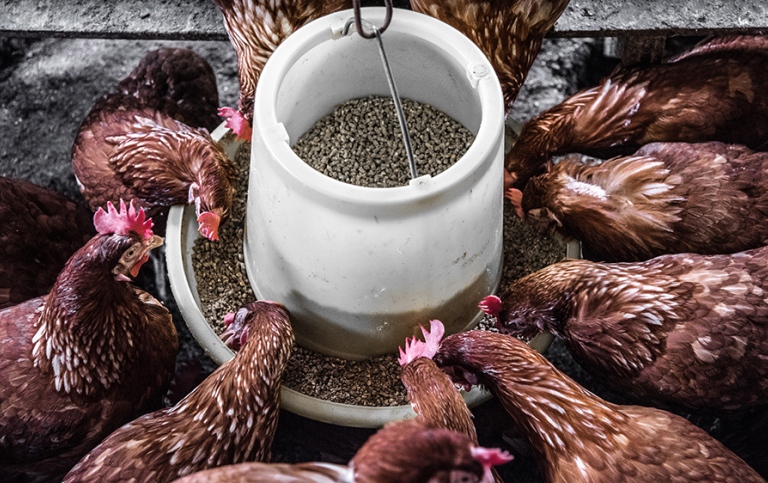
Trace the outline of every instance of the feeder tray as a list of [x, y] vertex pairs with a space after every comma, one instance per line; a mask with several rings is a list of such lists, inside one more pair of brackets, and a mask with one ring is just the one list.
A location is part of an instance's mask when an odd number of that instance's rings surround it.
[[[296, 31], [273, 52], [260, 77], [255, 98], [243, 255], [248, 278], [257, 298], [279, 301], [289, 309], [298, 345], [323, 354], [354, 361], [396, 352], [398, 347], [432, 317], [444, 322], [448, 334], [473, 328], [483, 318], [476, 301], [497, 290], [501, 277], [503, 246], [503, 189], [504, 115], [500, 84], [488, 60], [472, 42], [447, 24], [416, 12], [397, 10], [383, 41], [391, 51], [391, 66], [402, 96], [437, 108], [470, 130], [476, 140], [454, 165], [435, 176], [422, 175], [405, 186], [381, 188], [355, 186], [324, 176], [300, 159], [289, 146], [336, 105], [349, 99], [390, 93], [373, 43], [345, 30], [351, 10], [319, 18]], [[169, 215], [166, 241], [169, 278], [179, 307], [194, 336], [215, 361], [221, 364], [234, 356], [203, 317], [192, 262], [193, 245], [198, 236], [193, 207], [173, 207]], [[286, 410], [320, 421], [347, 426], [378, 427], [387, 422], [415, 416], [410, 406], [376, 407], [334, 403], [282, 387], [282, 404]], [[222, 125], [213, 134], [233, 159], [239, 145]], [[470, 407], [491, 398], [489, 392], [476, 388], [463, 394]], [[385, 16], [384, 8], [363, 8], [363, 17], [379, 25]], [[536, 350], [545, 351], [553, 337], [544, 333], [530, 342]]]
[[[194, 243], [199, 236], [194, 206], [173, 206], [169, 213], [166, 234], [166, 254], [168, 273], [172, 291], [181, 313], [192, 334], [205, 351], [216, 363], [221, 364], [231, 359], [235, 355], [222, 341], [205, 318], [198, 292], [192, 257]], [[383, 407], [362, 406], [332, 402], [309, 396], [284, 386], [281, 391], [281, 407], [293, 413], [315, 420], [343, 426], [370, 428], [380, 427], [388, 422], [410, 418], [416, 416], [410, 405]], [[213, 139], [221, 144], [232, 160], [243, 141], [236, 141], [233, 136], [227, 136], [229, 129], [222, 124], [212, 134]], [[490, 399], [490, 393], [480, 388], [473, 388], [470, 392], [461, 391], [467, 404], [472, 407]], [[541, 333], [530, 342], [531, 347], [540, 352], [545, 351], [554, 338], [550, 333]]]

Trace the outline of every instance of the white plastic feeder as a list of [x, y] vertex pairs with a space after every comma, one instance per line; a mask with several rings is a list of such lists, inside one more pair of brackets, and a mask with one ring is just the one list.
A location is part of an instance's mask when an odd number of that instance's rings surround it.
[[[193, 248], [199, 236], [194, 205], [179, 205], [171, 208], [168, 219], [165, 243], [169, 278], [175, 300], [190, 331], [206, 352], [216, 363], [221, 364], [231, 359], [235, 355], [222, 341], [205, 318], [198, 290], [193, 260]], [[284, 386], [281, 390], [281, 407], [294, 413], [316, 420], [338, 425], [373, 428], [381, 426], [388, 422], [414, 417], [415, 413], [410, 405], [371, 407], [337, 403], [309, 396]], [[228, 135], [229, 129], [223, 124], [211, 133], [213, 139], [221, 144], [230, 158], [234, 159], [241, 142]], [[473, 387], [471, 391], [462, 393], [467, 405], [473, 407], [489, 399], [491, 394], [480, 387]], [[538, 352], [545, 352], [554, 337], [546, 332], [538, 335], [528, 344]], [[578, 244], [569, 244], [568, 257], [578, 257]]]
[[[291, 312], [298, 344], [320, 352], [349, 359], [361, 359], [392, 352], [433, 317], [442, 320], [448, 334], [471, 328], [482, 318], [476, 303], [497, 288], [501, 277], [503, 193], [503, 102], [499, 82], [488, 60], [470, 40], [445, 23], [411, 11], [396, 9], [390, 25], [382, 37], [400, 96], [437, 107], [475, 134], [475, 142], [456, 164], [434, 177], [424, 175], [399, 188], [361, 187], [337, 181], [313, 169], [296, 155], [290, 145], [337, 105], [353, 98], [390, 95], [376, 41], [363, 39], [354, 30], [342, 37], [341, 30], [354, 13], [350, 10], [323, 17], [299, 29], [274, 51], [264, 69], [256, 90], [244, 255], [250, 281], [258, 298], [281, 301]], [[380, 26], [386, 11], [380, 7], [362, 8], [363, 19]]]

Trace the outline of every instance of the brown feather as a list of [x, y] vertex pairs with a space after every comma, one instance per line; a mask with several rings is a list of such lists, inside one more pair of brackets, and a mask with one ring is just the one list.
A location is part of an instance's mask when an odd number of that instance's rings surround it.
[[474, 458], [473, 449], [477, 446], [466, 435], [440, 428], [429, 427], [418, 418], [389, 424], [368, 439], [358, 451], [348, 466], [332, 465], [324, 463], [279, 464], [247, 463], [220, 467], [194, 474], [176, 481], [175, 483], [222, 482], [243, 483], [255, 482], [328, 483], [332, 482], [343, 483], [446, 483], [459, 482], [470, 483], [489, 482], [483, 463]]
[[768, 238], [768, 154], [749, 150], [741, 146], [712, 142], [698, 144], [676, 143], [655, 143], [644, 146], [632, 156], [612, 159], [597, 165], [588, 165], [570, 156], [549, 167], [547, 173], [531, 179], [523, 193], [522, 207], [529, 221], [560, 232], [565, 236], [581, 240], [584, 253], [587, 258], [604, 261], [631, 261], [642, 260], [667, 253], [732, 253], [762, 246]]
[[[418, 419], [428, 427], [448, 429], [466, 435], [477, 446], [478, 438], [472, 414], [458, 390], [447, 375], [441, 371], [429, 357], [419, 357], [401, 367], [401, 379], [407, 391], [408, 399], [417, 415]], [[503, 482], [496, 470], [492, 469], [494, 481]]]
[[238, 110], [252, 125], [255, 89], [264, 66], [275, 49], [291, 34], [310, 21], [340, 10], [352, 8], [352, 0], [214, 0], [222, 13], [226, 30], [237, 55], [240, 90]]
[[568, 0], [411, 0], [411, 6], [414, 11], [432, 16], [450, 25], [460, 31], [476, 44], [488, 58], [494, 68], [501, 84], [506, 109], [509, 109], [516, 98], [535, 58], [539, 53], [543, 38], [555, 23], [568, 4]]
[[53, 190], [32, 184], [24, 180], [0, 177], [0, 275], [0, 309], [14, 305], [49, 292], [67, 260], [95, 234], [91, 211]]
[[301, 463], [293, 464], [263, 463], [251, 462], [224, 466], [195, 473], [174, 481], [174, 483], [353, 483], [352, 473], [348, 466], [325, 463]]
[[763, 482], [759, 475], [728, 449], [685, 419], [657, 409], [634, 406], [620, 406], [609, 403], [584, 389], [520, 340], [505, 335], [482, 331], [470, 331], [446, 336], [434, 359], [436, 363], [451, 375], [456, 383], [482, 383], [495, 394], [533, 448], [536, 459], [547, 480], [551, 482], [583, 481], [613, 483], [617, 481], [662, 481]]
[[[0, 311], [0, 338], [3, 348], [0, 359], [0, 473], [10, 479], [49, 481], [61, 477], [85, 454], [116, 428], [146, 411], [159, 406], [174, 370], [178, 341], [170, 313], [148, 294], [115, 279], [114, 267], [131, 260], [125, 267], [126, 272], [146, 254], [146, 243], [156, 243], [154, 237], [142, 242], [136, 233], [130, 236], [97, 235], [70, 258], [49, 294]], [[129, 251], [135, 256], [126, 258]]]
[[269, 461], [279, 410], [279, 393], [282, 377], [294, 339], [287, 311], [282, 306], [268, 302], [254, 302], [244, 307], [250, 320], [248, 341], [233, 359], [221, 366], [174, 407], [160, 410], [133, 421], [113, 433], [78, 463], [65, 478], [66, 482], [97, 482], [138, 481], [167, 482], [194, 472], [214, 467], [251, 461]]
[[548, 330], [562, 337], [574, 357], [586, 370], [619, 393], [631, 396], [641, 403], [675, 407], [698, 412], [739, 411], [763, 405], [768, 398], [768, 308], [764, 298], [768, 290], [768, 246], [732, 255], [708, 255], [682, 254], [661, 256], [645, 262], [625, 263], [598, 263], [585, 260], [573, 260], [555, 264], [514, 282], [502, 292], [503, 307], [498, 317], [501, 330], [511, 335], [531, 336], [541, 330]]
[[[116, 203], [121, 199], [132, 200], [152, 217], [158, 234], [164, 234], [166, 216], [170, 205], [188, 204], [192, 183], [199, 185], [200, 211], [211, 211], [226, 220], [233, 200], [234, 165], [220, 146], [212, 140], [207, 130], [196, 125], [212, 125], [211, 116], [216, 116], [215, 78], [210, 67], [204, 59], [188, 49], [163, 49], [149, 53], [127, 78], [122, 81], [113, 92], [99, 99], [81, 124], [72, 149], [72, 164], [83, 196], [94, 211], [109, 201]], [[185, 124], [182, 120], [191, 120], [193, 124]]]
[[459, 392], [450, 380], [435, 364], [430, 358], [420, 357], [402, 367], [401, 379], [408, 392], [408, 398], [417, 415], [427, 426], [452, 430], [465, 434], [477, 445], [477, 436], [471, 413]]
[[432, 428], [425, 425], [420, 419], [416, 418], [387, 425], [369, 438], [352, 459], [350, 463], [354, 471], [355, 483], [378, 483], [401, 482], [406, 483], [433, 482], [446, 483], [458, 481], [467, 482], [484, 482], [485, 470], [482, 464], [475, 459], [470, 449], [476, 445], [464, 434], [441, 428]]
[[714, 39], [671, 61], [656, 65], [619, 69], [596, 87], [580, 92], [526, 122], [517, 142], [505, 157], [505, 167], [515, 179], [514, 186], [521, 190], [531, 177], [541, 172], [545, 164], [552, 156], [576, 152], [601, 157], [627, 154], [649, 142], [691, 142], [718, 141], [743, 144], [756, 149], [768, 143], [768, 36], [733, 36], [723, 39]]
[[161, 48], [148, 53], [140, 63], [127, 77], [120, 81], [115, 91], [123, 96], [140, 100], [142, 106], [167, 114], [177, 121], [196, 128], [215, 129], [221, 122], [217, 114], [219, 102], [215, 73], [206, 60], [190, 49], [180, 48]]

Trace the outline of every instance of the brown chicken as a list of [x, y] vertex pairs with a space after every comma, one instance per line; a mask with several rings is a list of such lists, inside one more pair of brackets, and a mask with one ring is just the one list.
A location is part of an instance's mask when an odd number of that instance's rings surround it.
[[243, 342], [242, 348], [233, 359], [221, 366], [175, 406], [150, 413], [118, 429], [81, 460], [65, 478], [64, 482], [168, 482], [191, 473], [219, 466], [252, 461], [269, 461], [279, 413], [280, 385], [294, 339], [288, 313], [284, 307], [273, 302], [259, 301], [248, 304], [227, 318], [228, 327], [223, 337]]
[[56, 191], [36, 185], [25, 180], [0, 177], [0, 309], [43, 295], [49, 292], [68, 259], [96, 234], [93, 224], [93, 213]]
[[630, 157], [613, 158], [598, 165], [588, 165], [571, 156], [548, 166], [548, 172], [530, 180], [522, 196], [521, 206], [527, 220], [544, 228], [581, 241], [584, 257], [594, 260], [612, 262], [645, 260], [662, 254], [691, 252], [704, 254], [733, 253], [761, 246], [768, 242], [768, 153], [752, 151], [742, 146], [711, 142], [698, 144], [676, 143], [653, 143], [643, 147]]
[[178, 341], [170, 313], [151, 296], [127, 283], [136, 276], [149, 251], [162, 244], [162, 239], [154, 234], [143, 212], [122, 204], [119, 214], [110, 203], [108, 211], [98, 210], [93, 219], [98, 234], [72, 256], [58, 277], [49, 294], [0, 311], [0, 473], [5, 481], [54, 481], [60, 478], [85, 454], [116, 428], [153, 407], [159, 407], [174, 370]]
[[149, 52], [127, 77], [120, 81], [114, 92], [140, 100], [141, 104], [166, 114], [191, 127], [214, 130], [221, 122], [217, 112], [219, 102], [215, 72], [206, 60], [192, 50], [184, 48], [161, 48]]
[[423, 342], [415, 338], [406, 339], [405, 350], [400, 349], [401, 379], [408, 392], [408, 398], [415, 412], [428, 426], [453, 430], [467, 435], [477, 445], [477, 435], [470, 410], [452, 382], [435, 364], [432, 358], [444, 334], [443, 324], [432, 320], [430, 330], [422, 329], [425, 341]]
[[460, 31], [477, 45], [489, 59], [499, 79], [507, 112], [516, 98], [541, 47], [542, 41], [547, 32], [552, 28], [568, 4], [568, 0], [411, 0], [411, 6], [414, 11], [432, 16], [450, 25]]
[[219, 114], [226, 119], [226, 125], [242, 140], [251, 142], [255, 90], [261, 73], [267, 61], [276, 48], [292, 33], [312, 20], [353, 6], [350, 0], [214, 0], [222, 13], [226, 30], [237, 55], [240, 90], [237, 110], [227, 107], [219, 109]]
[[492, 467], [509, 462], [513, 458], [505, 452], [495, 448], [481, 448], [465, 434], [442, 428], [430, 428], [419, 418], [395, 423], [391, 423], [370, 437], [351, 460], [350, 465], [354, 471], [355, 482], [364, 483], [409, 482], [478, 482], [489, 483], [493, 481]]
[[[438, 368], [432, 359], [444, 334], [444, 326], [440, 322], [432, 320], [430, 324], [430, 331], [421, 326], [425, 341], [423, 342], [415, 338], [406, 339], [405, 350], [400, 349], [401, 379], [408, 393], [408, 399], [419, 419], [429, 427], [449, 429], [467, 435], [474, 444], [478, 444], [478, 437], [471, 412], [450, 378]], [[493, 479], [497, 482], [503, 481], [496, 471], [492, 470]]]
[[547, 481], [568, 483], [581, 482], [601, 483], [663, 481], [760, 482], [765, 481], [741, 459], [705, 432], [683, 418], [658, 409], [636, 406], [621, 406], [610, 403], [589, 392], [558, 370], [542, 356], [518, 339], [501, 334], [478, 330], [453, 334], [444, 339], [433, 360], [457, 383], [467, 386], [482, 383], [496, 396], [530, 444], [536, 461]]
[[230, 482], [235, 483], [306, 483], [310, 482], [323, 483], [415, 483], [490, 482], [490, 469], [493, 465], [502, 464], [510, 460], [507, 454], [498, 450], [479, 447], [463, 434], [440, 428], [429, 427], [420, 420], [407, 420], [389, 424], [370, 437], [353, 458], [349, 466], [321, 463], [281, 464], [249, 463], [226, 466], [200, 472], [178, 480], [174, 483]]
[[481, 305], [484, 311], [496, 317], [501, 331], [513, 336], [528, 338], [545, 329], [562, 338], [571, 353], [580, 365], [611, 388], [635, 398], [639, 403], [680, 407], [693, 411], [735, 411], [766, 404], [768, 400], [768, 305], [763, 298], [768, 291], [768, 246], [731, 255], [705, 255], [687, 254], [665, 255], [644, 262], [624, 263], [601, 263], [584, 260], [570, 260], [554, 264], [518, 280], [503, 290], [501, 297], [488, 296]]
[[765, 146], [768, 141], [768, 36], [730, 36], [706, 40], [688, 52], [660, 64], [618, 69], [594, 88], [583, 90], [527, 122], [516, 143], [505, 157], [506, 186], [522, 190], [529, 179], [543, 170], [546, 163], [552, 156], [577, 152], [603, 158], [630, 153], [645, 144], [653, 142], [692, 142], [715, 141], [743, 144], [755, 149]]
[[99, 99], [81, 124], [72, 149], [72, 163], [80, 190], [92, 209], [121, 198], [134, 200], [137, 206], [143, 207], [156, 223], [156, 232], [164, 234], [168, 210], [171, 205], [195, 203], [200, 233], [211, 240], [217, 240], [219, 223], [227, 217], [233, 200], [235, 167], [222, 148], [214, 142], [206, 128], [214, 124], [218, 99], [214, 74], [208, 62], [189, 49], [162, 49], [149, 53], [115, 90]]

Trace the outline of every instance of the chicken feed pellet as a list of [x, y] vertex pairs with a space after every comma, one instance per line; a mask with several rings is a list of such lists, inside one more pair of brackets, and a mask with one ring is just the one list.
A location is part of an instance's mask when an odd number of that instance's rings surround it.
[[[393, 187], [407, 185], [411, 175], [404, 144], [392, 97], [366, 97], [347, 101], [337, 106], [298, 139], [293, 148], [297, 155], [316, 170], [334, 179], [359, 186], [380, 187]], [[406, 99], [402, 100], [410, 136], [412, 148], [419, 176], [427, 174], [434, 176], [447, 169], [463, 156], [474, 140], [472, 133], [446, 114], [429, 105]]]
[[[320, 354], [301, 347], [295, 346], [284, 377], [284, 384], [297, 391], [323, 400], [354, 405], [379, 407], [407, 405], [406, 392], [400, 380], [400, 368], [395, 353], [362, 361], [349, 361]], [[238, 150], [235, 161], [238, 168], [238, 178], [235, 184], [237, 192], [229, 219], [220, 226], [220, 241], [213, 243], [200, 237], [194, 245], [192, 258], [198, 292], [205, 317], [216, 333], [221, 334], [224, 329], [222, 321], [225, 313], [236, 310], [246, 303], [253, 301], [255, 297], [248, 281], [243, 256], [243, 244], [248, 172], [250, 159], [250, 144], [245, 143]], [[552, 239], [541, 235], [533, 228], [520, 222], [509, 209], [504, 212], [504, 261], [502, 285], [557, 261], [566, 256], [564, 247]], [[485, 319], [481, 324], [482, 328], [489, 329], [491, 320]]]

